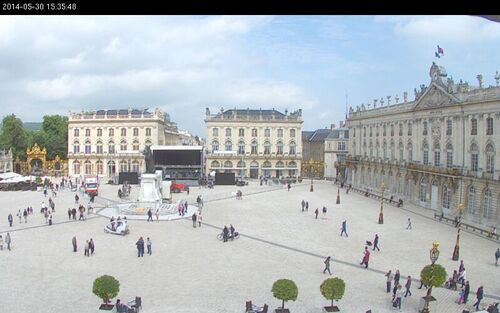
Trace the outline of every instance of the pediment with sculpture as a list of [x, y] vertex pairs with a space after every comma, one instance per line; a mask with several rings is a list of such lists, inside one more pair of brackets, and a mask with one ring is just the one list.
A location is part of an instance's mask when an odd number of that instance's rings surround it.
[[440, 86], [432, 82], [431, 84], [420, 97], [415, 104], [413, 110], [425, 109], [432, 108], [438, 108], [455, 104], [460, 102], [458, 98], [449, 93]]

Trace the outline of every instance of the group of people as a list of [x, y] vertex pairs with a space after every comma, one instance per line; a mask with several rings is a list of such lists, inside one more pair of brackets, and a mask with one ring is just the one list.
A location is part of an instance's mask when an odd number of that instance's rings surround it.
[[185, 201], [180, 201], [177, 208], [179, 216], [183, 216], [187, 213], [188, 209], [188, 204], [187, 200], [183, 200]]
[[[390, 294], [392, 289], [392, 296], [391, 300], [393, 308], [397, 308], [401, 310], [402, 300], [403, 297], [412, 296], [411, 289], [412, 280], [411, 276], [407, 276], [407, 279], [405, 285], [405, 289], [403, 292], [403, 287], [400, 283], [401, 276], [399, 270], [396, 270], [395, 274], [392, 273], [392, 270], [390, 270], [385, 274], [386, 278], [386, 292]], [[391, 286], [394, 281], [394, 287]]]
[[3, 250], [4, 243], [4, 241], [7, 246], [7, 250], [11, 251], [11, 237], [9, 232], [8, 231], [5, 237], [5, 241], [2, 236], [1, 234], [0, 237], [0, 251]]
[[146, 244], [147, 250], [147, 254], [152, 255], [152, 242], [150, 238], [148, 236], [145, 243], [143, 237], [141, 236], [136, 243], [137, 251], [137, 256], [139, 257], [143, 257], [144, 255], [144, 247]]
[[197, 223], [199, 228], [200, 226], [201, 228], [202, 218], [201, 212], [199, 209], [198, 211], [193, 213], [192, 218], [193, 226], [195, 229], [197, 226], [196, 227]]
[[[112, 231], [116, 231], [116, 226], [117, 228], [118, 223], [120, 223], [122, 219], [119, 215], [115, 221], [115, 219], [113, 215], [110, 219], [111, 227]], [[127, 220], [126, 216], [123, 216], [123, 220]]]
[[224, 226], [222, 234], [223, 236], [223, 242], [227, 242], [230, 239], [234, 239], [234, 238], [237, 233], [235, 230], [235, 229], [231, 223], [229, 226], [229, 227], [226, 225]]
[[[94, 254], [95, 250], [95, 243], [91, 237], [88, 241], [87, 239], [84, 245], [84, 256], [89, 256]], [[78, 245], [76, 236], [73, 236], [72, 241], [73, 252], [77, 252]]]

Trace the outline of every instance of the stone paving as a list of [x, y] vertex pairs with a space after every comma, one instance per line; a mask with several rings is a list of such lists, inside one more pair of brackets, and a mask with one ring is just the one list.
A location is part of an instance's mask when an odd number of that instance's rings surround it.
[[[335, 205], [337, 188], [330, 183], [315, 181], [313, 193], [309, 192], [309, 182], [292, 186], [291, 192], [279, 186], [261, 186], [254, 182], [245, 187], [217, 186], [213, 189], [192, 188], [189, 197], [184, 193], [174, 195], [174, 201], [185, 197], [192, 204], [199, 193], [204, 196], [203, 226], [194, 229], [189, 216], [182, 220], [156, 222], [130, 221], [130, 235], [123, 237], [103, 233], [107, 219], [93, 214], [85, 221], [68, 221], [66, 211], [74, 202], [74, 193], [65, 190], [57, 195], [54, 225], [48, 227], [39, 211], [41, 202], [45, 200], [41, 192], [1, 192], [0, 233], [11, 232], [13, 251], [0, 251], [0, 312], [96, 312], [101, 301], [91, 292], [93, 280], [103, 274], [114, 275], [120, 282], [119, 299], [130, 300], [138, 294], [143, 300], [143, 312], [244, 312], [245, 301], [251, 300], [258, 305], [269, 304], [270, 312], [282, 303], [270, 291], [274, 281], [281, 278], [293, 279], [299, 287], [298, 300], [284, 304], [293, 312], [321, 312], [321, 307], [330, 303], [321, 296], [319, 285], [329, 276], [322, 273], [324, 257], [333, 256], [332, 274], [346, 280], [346, 295], [337, 304], [343, 312], [392, 312], [389, 295], [385, 293], [385, 271], [400, 269], [402, 279], [408, 275], [418, 278], [421, 267], [429, 263], [429, 250], [434, 239], [441, 243], [439, 263], [451, 274], [459, 265], [451, 259], [457, 229], [432, 220], [430, 212], [414, 207], [400, 209], [390, 206], [384, 206], [384, 225], [377, 224], [380, 203], [357, 194], [341, 192], [341, 205]], [[462, 231], [461, 242], [461, 257], [465, 263], [473, 292], [481, 283], [489, 296], [483, 303], [492, 303], [500, 294], [500, 267], [494, 267], [494, 252], [500, 244]], [[474, 303], [475, 297], [472, 293], [468, 305], [456, 305], [457, 292], [439, 288], [432, 290], [438, 302], [435, 312], [460, 312]], [[372, 251], [369, 269], [360, 266], [365, 240], [373, 240], [375, 233], [379, 234], [381, 251]], [[403, 300], [402, 311], [417, 312], [420, 297], [426, 292], [415, 281], [412, 286], [413, 296]], [[242, 235], [233, 242], [223, 243], [215, 238], [223, 225], [231, 222]], [[137, 258], [135, 243], [139, 236], [152, 238], [154, 255]], [[102, 205], [109, 201], [117, 201], [117, 186], [104, 185], [97, 203]], [[27, 205], [33, 206], [35, 214], [20, 225], [14, 213]], [[94, 238], [97, 253], [91, 257], [83, 257], [84, 239]], [[339, 237], [341, 221], [347, 219], [349, 237]], [[314, 208], [328, 207], [327, 215], [314, 219]], [[71, 238], [76, 235], [80, 247], [77, 253], [72, 253]], [[309, 212], [301, 212], [300, 202], [303, 198], [309, 202]], [[8, 228], [7, 215], [10, 211], [15, 217], [14, 227]], [[404, 230], [408, 216], [413, 220], [413, 230]], [[233, 193], [238, 189], [243, 191], [243, 200], [236, 200]]]

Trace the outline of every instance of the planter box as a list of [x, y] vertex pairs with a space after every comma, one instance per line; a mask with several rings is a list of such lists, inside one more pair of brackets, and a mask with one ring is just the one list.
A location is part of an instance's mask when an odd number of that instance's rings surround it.
[[[429, 311], [432, 312], [436, 312], [437, 303], [436, 298], [434, 298], [431, 294], [429, 302]], [[418, 308], [418, 312], [420, 312], [423, 310], [427, 296], [425, 296], [420, 298], [419, 306]]]
[[99, 308], [99, 310], [102, 310], [111, 312], [115, 312], [117, 311], [113, 309], [115, 309], [115, 305], [113, 304], [101, 304]]
[[336, 306], [325, 306], [327, 307], [323, 307], [323, 312], [340, 312], [339, 308]]
[[280, 308], [276, 308], [278, 309], [275, 309], [275, 313], [290, 313], [289, 309], [285, 308], [284, 309]]

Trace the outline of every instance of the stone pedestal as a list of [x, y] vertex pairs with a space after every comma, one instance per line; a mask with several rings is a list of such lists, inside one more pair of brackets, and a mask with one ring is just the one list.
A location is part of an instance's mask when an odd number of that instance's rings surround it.
[[156, 203], [161, 202], [162, 198], [160, 191], [160, 188], [157, 176], [156, 174], [142, 174], [140, 189], [138, 200], [138, 202], [152, 202]]

